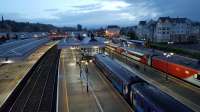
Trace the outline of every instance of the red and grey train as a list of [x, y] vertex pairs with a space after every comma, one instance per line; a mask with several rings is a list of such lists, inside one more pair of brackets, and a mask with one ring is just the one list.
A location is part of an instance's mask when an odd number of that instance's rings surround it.
[[153, 56], [153, 57], [148, 54], [144, 53], [134, 50], [132, 50], [112, 44], [107, 44], [106, 47], [106, 49], [108, 49], [112, 51], [112, 52], [116, 52], [121, 55], [126, 56], [131, 59], [132, 59], [141, 63], [152, 67], [157, 70], [161, 71], [178, 78], [193, 84], [197, 86], [200, 86], [200, 70], [198, 69], [194, 69], [194, 68], [172, 62], [161, 58], [162, 57], [157, 56]]

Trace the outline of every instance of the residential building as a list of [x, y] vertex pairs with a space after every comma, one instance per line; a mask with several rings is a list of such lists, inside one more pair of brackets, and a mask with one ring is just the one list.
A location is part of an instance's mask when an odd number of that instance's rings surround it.
[[190, 20], [186, 18], [181, 18], [177, 17], [177, 18], [164, 17], [160, 17], [157, 21], [151, 20], [147, 22], [145, 21], [140, 21], [138, 25], [136, 30], [136, 34], [139, 38], [141, 40], [149, 40], [153, 42], [176, 42], [174, 43], [192, 42], [199, 40], [200, 40], [200, 22], [193, 22]]
[[153, 20], [150, 20], [147, 24], [147, 31], [146, 29], [147, 33], [147, 38], [146, 39], [150, 41], [154, 41], [155, 40], [154, 36], [155, 37], [156, 26], [157, 22]]
[[136, 33], [140, 40], [148, 40], [153, 41], [154, 39], [155, 30], [156, 26], [156, 21], [152, 20], [151, 20], [147, 22], [145, 21], [140, 21], [136, 29]]
[[191, 34], [191, 21], [189, 19], [185, 18], [176, 18], [164, 17], [160, 17], [157, 22], [156, 26], [155, 35], [154, 34], [155, 38], [155, 42], [167, 42], [172, 41], [178, 43], [184, 42], [188, 42], [189, 40], [189, 38]]
[[166, 42], [172, 40], [171, 37], [172, 22], [171, 18], [167, 17], [160, 17], [157, 22], [156, 27], [155, 36], [155, 40], [153, 41], [158, 42]]
[[147, 26], [147, 22], [145, 21], [140, 21], [137, 27], [136, 33], [140, 40], [147, 38], [148, 29]]
[[194, 22], [192, 23], [191, 34], [191, 38], [190, 36], [191, 39], [189, 40], [195, 41], [199, 41], [200, 43], [200, 22]]
[[171, 37], [171, 41], [173, 41], [179, 43], [184, 42], [188, 42], [189, 40], [189, 38], [191, 34], [191, 21], [189, 19], [185, 18], [172, 18], [172, 22]]

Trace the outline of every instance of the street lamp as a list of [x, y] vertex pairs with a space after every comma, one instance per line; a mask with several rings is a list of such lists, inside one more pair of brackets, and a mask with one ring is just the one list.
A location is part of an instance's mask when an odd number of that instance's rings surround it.
[[82, 65], [81, 64], [84, 64], [85, 66], [86, 80], [86, 84], [87, 92], [89, 92], [89, 84], [88, 71], [88, 64], [93, 62], [91, 59], [89, 60], [82, 60], [80, 61], [80, 66], [79, 64], [80, 68], [80, 76], [81, 78], [82, 70]]
[[[170, 53], [163, 53], [163, 54], [167, 59], [168, 62], [168, 59], [174, 55], [174, 53], [172, 52], [168, 52]], [[168, 63], [167, 61], [166, 74], [166, 78], [165, 76], [166, 82], [168, 79], [168, 73], [167, 75], [168, 69]]]
[[87, 92], [89, 92], [88, 85], [88, 62], [86, 60], [85, 65], [85, 70], [87, 83]]

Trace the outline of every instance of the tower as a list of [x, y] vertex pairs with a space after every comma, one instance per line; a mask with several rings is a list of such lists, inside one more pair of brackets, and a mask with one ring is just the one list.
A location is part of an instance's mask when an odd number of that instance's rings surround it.
[[4, 17], [2, 15], [2, 24], [4, 21]]

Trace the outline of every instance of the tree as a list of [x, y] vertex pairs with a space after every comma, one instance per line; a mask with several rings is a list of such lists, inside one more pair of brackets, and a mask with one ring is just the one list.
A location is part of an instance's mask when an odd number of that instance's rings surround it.
[[137, 40], [138, 38], [134, 31], [129, 31], [127, 35], [129, 37], [130, 37], [131, 40]]

